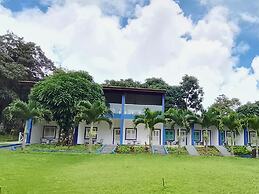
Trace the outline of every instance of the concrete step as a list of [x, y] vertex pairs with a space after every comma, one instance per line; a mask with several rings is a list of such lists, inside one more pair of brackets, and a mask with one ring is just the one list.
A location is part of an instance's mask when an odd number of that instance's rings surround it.
[[155, 154], [168, 154], [167, 150], [166, 149], [163, 145], [153, 145], [152, 148], [152, 153]]
[[232, 156], [230, 152], [223, 146], [215, 146], [218, 150], [222, 156]]
[[113, 153], [117, 146], [118, 145], [103, 145], [102, 149], [100, 151], [101, 154], [109, 154]]
[[194, 156], [199, 156], [200, 155], [196, 149], [193, 145], [189, 145], [185, 146], [187, 151], [189, 154], [189, 155]]

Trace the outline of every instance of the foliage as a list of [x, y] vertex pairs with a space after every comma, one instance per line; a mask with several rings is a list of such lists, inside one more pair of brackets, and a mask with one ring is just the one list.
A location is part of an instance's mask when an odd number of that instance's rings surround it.
[[150, 151], [148, 146], [131, 145], [130, 145], [121, 145], [117, 146], [115, 151], [116, 153], [125, 154], [129, 154], [144, 153], [149, 153], [149, 151]]
[[152, 111], [148, 108], [145, 108], [144, 110], [144, 114], [138, 115], [137, 114], [133, 120], [133, 121], [135, 125], [136, 126], [140, 124], [144, 124], [146, 129], [150, 130], [149, 131], [149, 143], [151, 146], [152, 142], [152, 133], [155, 128], [155, 125], [159, 123], [165, 123], [165, 119], [161, 111]]
[[0, 142], [6, 142], [17, 141], [18, 137], [13, 135], [0, 135]]
[[247, 102], [249, 103], [242, 105], [239, 107], [238, 107], [237, 111], [238, 113], [243, 115], [246, 116], [256, 115], [259, 116], [259, 101], [258, 101], [254, 103]]
[[104, 100], [102, 88], [97, 84], [93, 82], [88, 80], [89, 74], [86, 72], [72, 72], [74, 71], [66, 72], [62, 72], [62, 71], [46, 78], [42, 81], [38, 82], [33, 88], [30, 95], [30, 100], [38, 102], [45, 107], [51, 110], [53, 114], [53, 118], [58, 124], [65, 133], [68, 138], [69, 129], [74, 128], [74, 119], [77, 113], [76, 105], [80, 102], [78, 101], [86, 100], [92, 103], [98, 101], [103, 102]]
[[223, 113], [221, 114], [226, 114], [230, 112], [235, 111], [241, 104], [239, 99], [235, 98], [229, 99], [226, 95], [222, 94], [223, 95], [219, 95], [216, 99], [214, 103], [209, 107], [214, 108], [215, 108], [221, 111]]
[[30, 90], [30, 87], [21, 86], [20, 81], [24, 80], [29, 81], [35, 81], [43, 78], [47, 73], [51, 72], [55, 69], [54, 65], [52, 61], [46, 57], [44, 53], [39, 46], [32, 42], [26, 42], [21, 38], [12, 33], [8, 32], [7, 34], [0, 36], [0, 121], [1, 119], [1, 114], [4, 108], [13, 100], [19, 98], [26, 101]]
[[177, 108], [186, 109], [188, 108], [193, 110], [198, 111], [202, 109], [203, 91], [201, 87], [199, 85], [198, 81], [195, 77], [186, 75], [182, 78], [182, 83], [181, 81], [180, 85], [175, 86], [171, 86], [165, 82], [162, 78], [147, 78], [144, 83], [132, 80], [131, 78], [123, 80], [124, 79], [118, 80], [120, 81], [110, 80], [105, 80], [105, 83], [102, 85], [109, 86], [132, 87], [139, 88], [166, 89], [165, 104], [165, 106], [166, 110], [170, 108]]
[[179, 147], [167, 146], [166, 148], [169, 154], [178, 155], [188, 155], [188, 153], [185, 147], [181, 147], [177, 148]]
[[75, 122], [78, 123], [81, 121], [85, 121], [87, 123], [85, 124], [90, 124], [90, 130], [88, 134], [89, 136], [89, 140], [90, 150], [91, 152], [92, 142], [92, 137], [96, 134], [93, 134], [93, 130], [94, 124], [98, 122], [98, 123], [103, 121], [108, 123], [110, 128], [112, 127], [112, 121], [111, 119], [107, 117], [107, 115], [109, 112], [109, 111], [104, 103], [99, 101], [96, 101], [91, 104], [89, 101], [80, 101], [76, 107], [78, 111], [77, 115], [75, 117]]
[[254, 130], [256, 133], [256, 157], [259, 158], [258, 148], [259, 134], [259, 116], [254, 116], [256, 115], [252, 116], [248, 119], [248, 128]]
[[[244, 155], [251, 155], [251, 151], [250, 151], [245, 147], [247, 146], [233, 146], [234, 154], [235, 155], [239, 155], [237, 156]], [[229, 150], [227, 151], [231, 151], [231, 147], [230, 146], [226, 146], [226, 148]]]
[[182, 83], [181, 81], [180, 86], [183, 96], [183, 98], [185, 102], [186, 109], [188, 108], [195, 111], [199, 111], [202, 110], [202, 105], [203, 97], [204, 93], [202, 88], [199, 85], [198, 79], [192, 76], [185, 75], [182, 79]]
[[220, 154], [218, 150], [213, 146], [208, 146], [207, 151], [206, 148], [202, 147], [196, 147], [196, 149], [200, 155], [205, 156], [220, 156]]

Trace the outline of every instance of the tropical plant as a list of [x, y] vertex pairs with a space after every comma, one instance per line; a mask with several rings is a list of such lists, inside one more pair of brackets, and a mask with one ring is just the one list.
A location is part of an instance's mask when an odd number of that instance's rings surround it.
[[110, 112], [104, 103], [98, 101], [93, 103], [91, 103], [88, 101], [80, 101], [77, 106], [78, 112], [79, 113], [75, 116], [75, 120], [77, 124], [78, 123], [81, 121], [85, 121], [87, 123], [86, 124], [90, 125], [90, 130], [88, 134], [89, 136], [89, 141], [90, 153], [92, 150], [92, 140], [94, 135], [95, 135], [93, 131], [94, 125], [96, 123], [102, 122], [103, 121], [108, 123], [110, 128], [112, 127], [112, 121], [108, 116], [107, 114], [111, 113]]
[[171, 127], [173, 130], [176, 125], [179, 127], [178, 138], [178, 147], [180, 150], [180, 142], [182, 138], [181, 129], [182, 126], [188, 133], [196, 122], [197, 124], [198, 122], [198, 117], [192, 112], [187, 110], [179, 109], [175, 109], [171, 108], [167, 110], [164, 115], [167, 123], [171, 124]]
[[256, 158], [259, 158], [258, 152], [258, 148], [259, 132], [259, 116], [254, 116], [256, 115], [252, 116], [249, 118], [248, 119], [248, 127], [252, 129], [256, 132]]
[[140, 124], [144, 124], [146, 129], [148, 129], [149, 133], [149, 144], [151, 147], [152, 143], [152, 134], [155, 129], [155, 125], [159, 123], [165, 123], [165, 119], [164, 116], [161, 111], [152, 111], [148, 108], [145, 108], [144, 110], [144, 114], [138, 115], [137, 114], [133, 120], [133, 121], [135, 125], [136, 126]]
[[235, 141], [234, 134], [238, 134], [242, 128], [242, 125], [240, 117], [236, 112], [233, 111], [222, 117], [222, 121], [223, 127], [221, 126], [220, 130], [224, 130], [224, 127], [228, 128], [228, 129], [231, 133], [230, 142], [231, 140], [231, 154], [234, 155], [234, 147]]
[[24, 133], [23, 134], [22, 148], [24, 149], [25, 147], [27, 137], [28, 133], [29, 120], [32, 119], [34, 122], [38, 120], [44, 119], [48, 121], [52, 120], [52, 116], [51, 111], [50, 111], [40, 106], [40, 105], [30, 101], [27, 103], [20, 100], [14, 100], [9, 106], [4, 109], [4, 115], [6, 119], [10, 122], [14, 120], [18, 120], [22, 123]]
[[39, 82], [33, 87], [30, 95], [30, 99], [41, 104], [45, 107], [51, 110], [53, 114], [53, 118], [58, 124], [64, 135], [65, 142], [69, 142], [70, 133], [75, 127], [74, 119], [77, 113], [76, 105], [82, 100], [86, 100], [92, 103], [97, 101], [104, 102], [103, 92], [101, 87], [96, 83], [94, 83], [92, 77], [86, 72], [80, 71], [78, 72], [70, 71], [68, 72], [60, 71], [49, 77]]
[[208, 149], [208, 139], [209, 137], [208, 132], [208, 128], [214, 125], [217, 125], [217, 116], [216, 112], [212, 109], [210, 109], [206, 111], [204, 110], [198, 120], [198, 123], [203, 127], [201, 128], [205, 129], [205, 133], [203, 135], [203, 139], [205, 142], [205, 149], [207, 153]]

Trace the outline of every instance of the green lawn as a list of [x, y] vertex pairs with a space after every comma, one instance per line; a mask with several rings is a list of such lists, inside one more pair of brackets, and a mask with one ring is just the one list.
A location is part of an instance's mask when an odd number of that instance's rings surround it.
[[[117, 154], [113, 155], [80, 154], [60, 153], [25, 153], [0, 150], [0, 185], [2, 188], [2, 193], [20, 194], [33, 193], [91, 193], [131, 193], [133, 194], [140, 193], [213, 193], [217, 194], [224, 193], [259, 193], [259, 161], [255, 159], [230, 158], [216, 157], [204, 157], [172, 156], [174, 155], [162, 156], [145, 154], [131, 155], [128, 154], [122, 155]], [[165, 187], [162, 187], [162, 178], [165, 178]]]

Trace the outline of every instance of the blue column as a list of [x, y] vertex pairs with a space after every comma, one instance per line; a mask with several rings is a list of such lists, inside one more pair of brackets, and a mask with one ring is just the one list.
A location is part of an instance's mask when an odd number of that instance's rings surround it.
[[77, 145], [78, 135], [78, 126], [76, 126], [74, 130], [73, 143], [73, 145]]
[[125, 104], [125, 94], [123, 94], [122, 97], [122, 106], [121, 110], [120, 125], [120, 145], [124, 144], [123, 143], [123, 133], [124, 129], [123, 131], [124, 125], [124, 118]]
[[[166, 137], [164, 123], [162, 126], [162, 145], [165, 145], [166, 143]], [[162, 112], [165, 112], [165, 96], [163, 93], [162, 98]]]
[[218, 132], [218, 144], [221, 145], [222, 145], [221, 140], [221, 133], [219, 129]]
[[30, 143], [31, 138], [32, 126], [32, 119], [30, 119], [25, 122], [29, 123], [27, 125], [27, 130], [26, 128], [27, 134], [26, 143]]
[[248, 145], [248, 131], [246, 127], [244, 130], [244, 145]]

